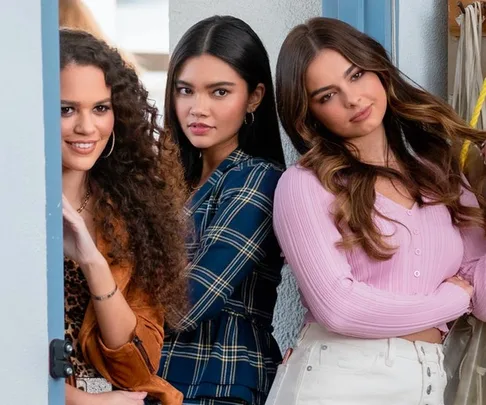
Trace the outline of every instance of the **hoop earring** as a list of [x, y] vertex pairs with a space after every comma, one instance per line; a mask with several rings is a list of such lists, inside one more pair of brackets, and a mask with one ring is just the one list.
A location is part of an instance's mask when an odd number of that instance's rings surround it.
[[[244, 123], [247, 125], [253, 125], [253, 124], [255, 121], [254, 113], [252, 112], [245, 114]], [[247, 114], [251, 114], [250, 115], [252, 118], [251, 123], [248, 123], [247, 120], [246, 116]]]
[[114, 149], [115, 143], [115, 132], [113, 129], [112, 134], [112, 142], [110, 150], [108, 154], [104, 156], [101, 157], [103, 158], [108, 158], [112, 153]]

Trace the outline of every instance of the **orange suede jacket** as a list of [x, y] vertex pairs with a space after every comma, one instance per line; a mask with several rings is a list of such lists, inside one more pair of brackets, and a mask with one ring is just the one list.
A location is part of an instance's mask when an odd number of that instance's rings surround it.
[[[137, 318], [137, 324], [130, 341], [119, 348], [114, 350], [105, 346], [100, 335], [92, 302], [89, 303], [79, 335], [80, 345], [85, 358], [103, 377], [115, 386], [129, 391], [146, 391], [151, 396], [160, 400], [163, 405], [182, 405], [183, 395], [166, 381], [156, 375], [159, 364], [164, 337], [163, 325], [164, 319], [160, 309], [156, 309], [149, 305], [147, 296], [141, 291], [129, 285], [133, 267], [125, 262], [118, 265], [110, 265], [111, 271], [119, 289], [126, 299]], [[108, 257], [108, 244], [100, 237], [97, 244], [100, 251], [110, 264]]]

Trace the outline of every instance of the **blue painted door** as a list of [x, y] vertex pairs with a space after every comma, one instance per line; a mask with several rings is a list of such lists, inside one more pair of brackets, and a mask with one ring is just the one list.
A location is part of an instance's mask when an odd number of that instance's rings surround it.
[[393, 19], [395, 0], [322, 0], [322, 13], [324, 17], [336, 18], [346, 22], [363, 32], [371, 36], [383, 45], [391, 55], [395, 51], [392, 49], [393, 31]]
[[[62, 240], [62, 217], [60, 205], [62, 192], [61, 169], [60, 116], [59, 57], [58, 0], [41, 0], [42, 48], [43, 82], [44, 110], [46, 198], [47, 270], [48, 304], [48, 331], [49, 341], [56, 338], [62, 339], [64, 335], [63, 253]], [[55, 380], [49, 376], [49, 405], [61, 405], [65, 404], [64, 393], [65, 379]]]

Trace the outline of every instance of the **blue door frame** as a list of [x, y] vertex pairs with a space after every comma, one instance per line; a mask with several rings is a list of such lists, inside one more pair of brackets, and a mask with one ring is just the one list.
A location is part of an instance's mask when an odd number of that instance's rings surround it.
[[[48, 335], [49, 341], [56, 338], [63, 338], [64, 332], [63, 261], [61, 200], [62, 189], [61, 170], [60, 121], [59, 39], [58, 22], [58, 0], [41, 0], [41, 21], [43, 81], [45, 157], [46, 195], [46, 236], [48, 305]], [[49, 405], [61, 405], [65, 403], [64, 392], [65, 380], [53, 380], [49, 375], [48, 390]]]
[[383, 45], [393, 59], [397, 64], [397, 51], [394, 45], [395, 33], [397, 30], [398, 0], [322, 0], [322, 12], [323, 16], [342, 20], [374, 38]]

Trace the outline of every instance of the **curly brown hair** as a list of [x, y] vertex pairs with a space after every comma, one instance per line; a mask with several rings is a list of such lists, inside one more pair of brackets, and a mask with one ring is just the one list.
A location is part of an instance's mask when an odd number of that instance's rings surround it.
[[[187, 291], [185, 239], [186, 233], [186, 222], [183, 208], [187, 195], [178, 149], [171, 139], [158, 124], [158, 111], [148, 98], [148, 94], [134, 70], [125, 62], [117, 51], [87, 32], [60, 29], [60, 44], [61, 69], [71, 64], [97, 67], [103, 71], [107, 86], [111, 88], [112, 103], [115, 117], [114, 130], [116, 134], [116, 146], [108, 159], [98, 159], [88, 175], [96, 191], [94, 214], [97, 226], [111, 247], [110, 257], [113, 261], [128, 260], [134, 264], [134, 270], [131, 283], [147, 293], [153, 305], [160, 306], [170, 327], [176, 325], [188, 302]], [[109, 141], [102, 155], [108, 154], [111, 145]]]
[[[324, 187], [336, 196], [333, 212], [335, 223], [343, 238], [337, 245], [348, 250], [360, 245], [369, 256], [378, 260], [388, 260], [396, 249], [384, 241], [383, 236], [373, 220], [374, 215], [385, 217], [375, 210], [375, 182], [379, 176], [403, 184], [419, 206], [443, 204], [448, 208], [454, 225], [461, 227], [476, 225], [485, 227], [484, 213], [478, 208], [466, 207], [460, 203], [461, 187], [472, 190], [461, 174], [459, 160], [461, 146], [466, 139], [481, 143], [486, 137], [486, 133], [469, 128], [449, 105], [424, 90], [407, 78], [392, 64], [385, 50], [377, 41], [341, 21], [328, 18], [313, 18], [292, 30], [284, 41], [278, 57], [276, 79], [277, 107], [281, 121], [294, 146], [302, 156], [300, 165], [315, 172]], [[305, 81], [306, 70], [318, 53], [324, 49], [334, 49], [359, 68], [377, 74], [386, 90], [388, 105], [384, 120], [387, 143], [401, 170], [369, 164], [362, 162], [352, 145], [343, 138], [331, 132], [316, 119], [309, 110]]]

